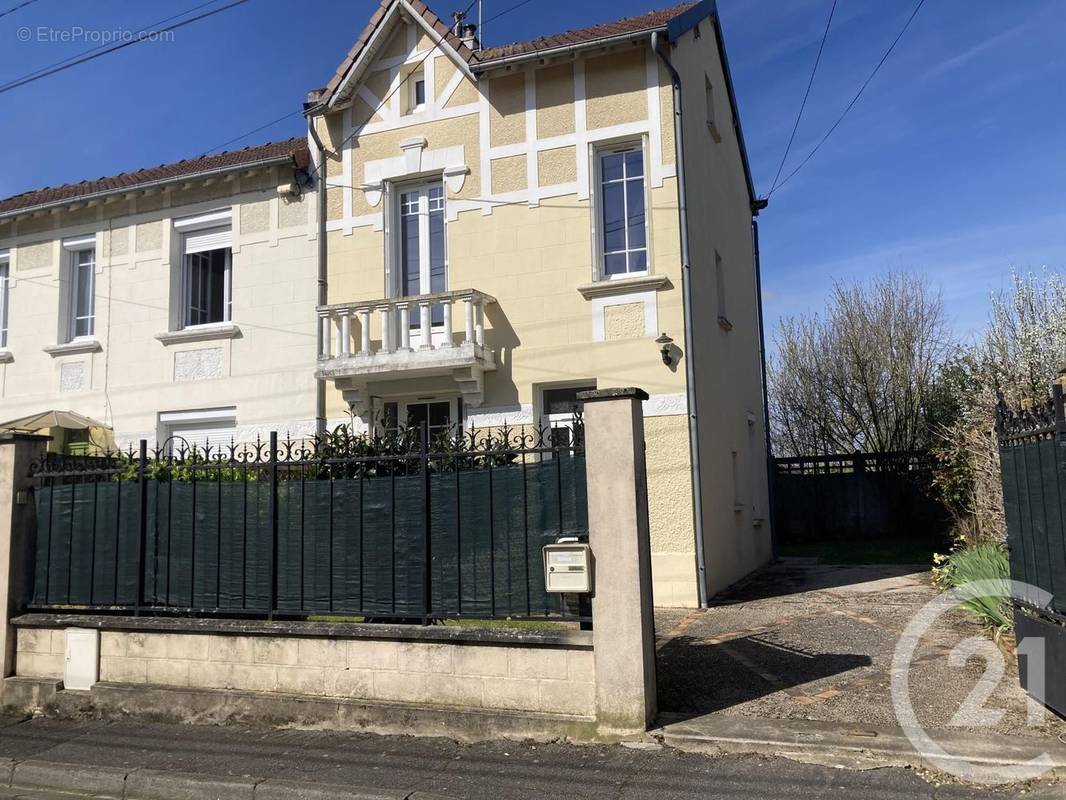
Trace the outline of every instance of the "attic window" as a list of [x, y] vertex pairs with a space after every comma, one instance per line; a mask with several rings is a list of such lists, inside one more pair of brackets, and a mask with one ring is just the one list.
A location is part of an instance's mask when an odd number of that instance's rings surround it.
[[423, 111], [425, 107], [426, 97], [426, 87], [424, 70], [420, 68], [412, 73], [408, 78], [409, 98], [407, 113], [411, 114]]

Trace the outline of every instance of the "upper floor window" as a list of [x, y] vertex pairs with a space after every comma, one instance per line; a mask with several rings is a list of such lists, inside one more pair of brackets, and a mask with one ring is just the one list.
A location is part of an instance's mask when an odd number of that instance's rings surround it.
[[226, 210], [175, 223], [176, 228], [182, 232], [182, 251], [180, 324], [182, 328], [231, 322], [232, 316], [232, 233], [230, 223], [230, 211]]
[[419, 69], [410, 74], [407, 80], [408, 92], [408, 96], [407, 113], [416, 113], [424, 110], [426, 101], [426, 83], [424, 69]]
[[[447, 291], [447, 272], [445, 218], [444, 206], [445, 200], [443, 183], [436, 182], [428, 184], [401, 187], [397, 193], [398, 207], [397, 245], [395, 249], [399, 263], [394, 265], [394, 278], [392, 289], [394, 296], [406, 297]], [[431, 311], [433, 325], [443, 325], [443, 308], [437, 304]], [[409, 318], [412, 329], [420, 326], [420, 311], [412, 307]]]
[[602, 149], [597, 154], [598, 179], [601, 229], [599, 236], [599, 244], [601, 257], [600, 277], [609, 279], [647, 273], [648, 269], [645, 174], [643, 147], [639, 144]]
[[95, 247], [69, 250], [70, 267], [70, 300], [69, 331], [68, 338], [71, 340], [84, 337], [92, 337], [95, 332], [95, 285], [96, 273]]
[[8, 295], [9, 289], [9, 260], [6, 252], [0, 252], [0, 349], [7, 348], [8, 318], [9, 299]]

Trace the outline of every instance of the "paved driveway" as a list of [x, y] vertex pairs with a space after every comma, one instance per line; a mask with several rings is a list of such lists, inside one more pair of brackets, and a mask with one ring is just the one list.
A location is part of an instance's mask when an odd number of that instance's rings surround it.
[[[811, 559], [784, 559], [750, 577], [706, 610], [657, 609], [659, 710], [668, 715], [692, 716], [713, 713], [781, 719], [805, 719], [872, 725], [898, 725], [890, 695], [890, 665], [901, 631], [920, 608], [936, 595], [924, 568], [901, 566], [830, 566]], [[979, 623], [963, 611], [953, 611], [923, 637], [910, 671], [912, 705], [922, 725], [1034, 735], [1066, 734], [1066, 723], [1050, 714], [1041, 725], [1027, 725], [1027, 698], [1019, 687], [1015, 660], [992, 651], [993, 668], [1004, 664], [1002, 680], [986, 669], [984, 659], [973, 655], [952, 667], [948, 656], [962, 640], [977, 637], [976, 647], [989, 647]], [[959, 718], [955, 715], [973, 691], [972, 701], [985, 687], [990, 692], [982, 710]]]

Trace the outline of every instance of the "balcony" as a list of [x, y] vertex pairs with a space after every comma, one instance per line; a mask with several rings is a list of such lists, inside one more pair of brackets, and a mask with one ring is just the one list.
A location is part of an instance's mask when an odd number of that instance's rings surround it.
[[[418, 379], [448, 377], [453, 380], [467, 407], [478, 407], [483, 401], [483, 374], [496, 368], [494, 352], [485, 347], [485, 307], [496, 302], [495, 298], [474, 289], [319, 306], [320, 344], [316, 377], [334, 382], [356, 415], [368, 414], [371, 383], [412, 379], [412, 392], [418, 392]], [[455, 311], [462, 314], [462, 331], [457, 334], [453, 322]]]

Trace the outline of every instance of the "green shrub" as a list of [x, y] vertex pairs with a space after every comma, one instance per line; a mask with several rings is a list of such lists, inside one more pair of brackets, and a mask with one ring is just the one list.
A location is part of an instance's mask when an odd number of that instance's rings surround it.
[[983, 543], [957, 549], [948, 556], [934, 555], [934, 582], [938, 589], [943, 590], [964, 587], [973, 581], [994, 581], [998, 590], [990, 596], [962, 590], [962, 595], [966, 598], [961, 605], [991, 626], [996, 634], [1012, 630], [1013, 624], [1010, 601], [1010, 578], [1008, 557], [1004, 547], [996, 543]]

